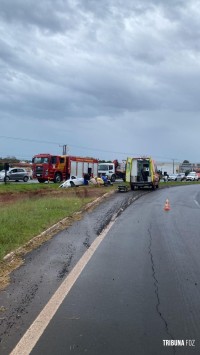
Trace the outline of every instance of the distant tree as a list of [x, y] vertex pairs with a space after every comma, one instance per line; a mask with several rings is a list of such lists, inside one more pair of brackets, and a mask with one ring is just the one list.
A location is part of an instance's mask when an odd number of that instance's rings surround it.
[[20, 162], [20, 160], [13, 156], [6, 156], [8, 157], [0, 158], [0, 163], [9, 162], [15, 163], [16, 162]]
[[11, 164], [15, 164], [20, 162], [21, 161], [16, 158], [17, 157], [12, 156], [8, 156], [4, 158], [1, 157], [0, 160], [0, 170], [3, 170], [4, 168], [4, 164], [7, 163]]

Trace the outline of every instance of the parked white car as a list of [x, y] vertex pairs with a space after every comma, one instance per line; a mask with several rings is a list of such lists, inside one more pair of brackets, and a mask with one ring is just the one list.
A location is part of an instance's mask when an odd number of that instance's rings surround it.
[[177, 175], [177, 181], [183, 181], [187, 178], [186, 177], [184, 173], [180, 173], [178, 174]]
[[1, 170], [0, 173], [0, 181], [3, 181], [5, 177], [5, 170]]
[[199, 177], [197, 173], [195, 172], [190, 172], [186, 177], [186, 181], [198, 181], [199, 179]]
[[170, 174], [168, 177], [168, 181], [177, 181], [177, 175], [179, 174]]
[[84, 185], [84, 178], [79, 178], [75, 176], [71, 176], [71, 178], [62, 183], [59, 187], [65, 188], [79, 186]]

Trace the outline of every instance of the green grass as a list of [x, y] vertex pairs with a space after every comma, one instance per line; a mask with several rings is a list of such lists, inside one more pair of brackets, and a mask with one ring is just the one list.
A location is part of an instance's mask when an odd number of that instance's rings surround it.
[[[64, 189], [59, 189], [57, 184], [22, 184], [13, 183], [9, 184], [0, 184], [0, 198], [4, 197], [4, 202], [0, 202], [0, 262], [5, 255], [23, 245], [37, 235], [64, 218], [72, 216], [74, 212], [78, 212], [89, 202], [109, 191], [114, 188], [102, 187], [93, 187], [85, 189], [84, 187]], [[92, 189], [98, 191], [98, 194], [91, 194]], [[41, 193], [44, 190], [49, 190], [47, 194]], [[8, 198], [10, 202], [7, 201]]]
[[40, 199], [34, 199], [18, 202], [12, 205], [7, 205], [0, 209], [0, 261], [8, 253], [30, 240], [33, 236], [37, 235], [49, 227], [65, 217], [70, 216], [75, 212], [80, 210], [83, 206], [91, 200], [90, 198], [78, 198], [76, 197], [68, 198], [64, 197], [44, 197]]
[[178, 186], [182, 185], [180, 186], [195, 184], [200, 184], [200, 181], [169, 181], [167, 182], [161, 182], [159, 183], [161, 187], [168, 186]]
[[5, 184], [4, 183], [0, 184], [0, 195], [1, 193], [16, 192], [25, 192], [41, 190], [57, 190], [59, 186], [59, 184], [50, 183], [48, 184], [45, 183], [45, 184], [29, 183], [25, 184], [26, 183], [20, 184], [22, 183], [9, 182]]

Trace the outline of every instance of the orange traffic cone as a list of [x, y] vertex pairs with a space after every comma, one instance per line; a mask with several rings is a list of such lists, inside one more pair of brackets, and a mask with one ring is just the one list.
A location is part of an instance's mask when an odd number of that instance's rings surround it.
[[170, 204], [168, 199], [167, 198], [165, 204], [164, 209], [165, 211], [169, 211], [170, 209]]

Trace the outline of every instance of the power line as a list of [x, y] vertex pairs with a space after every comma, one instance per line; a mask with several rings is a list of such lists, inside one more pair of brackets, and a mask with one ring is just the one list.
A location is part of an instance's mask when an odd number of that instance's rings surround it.
[[[10, 139], [22, 141], [35, 142], [37, 143], [50, 144], [61, 146], [61, 144], [61, 143], [52, 142], [48, 141], [44, 141], [32, 139], [27, 138], [15, 137], [4, 136], [0, 136], [0, 138]], [[126, 155], [131, 155], [132, 153], [123, 152], [119, 152], [94, 148], [89, 147], [81, 146], [74, 145], [69, 143], [70, 146], [73, 147], [81, 149], [85, 149], [95, 151], [109, 153], [121, 154]], [[62, 144], [63, 147], [65, 145], [63, 144]], [[139, 153], [138, 155], [140, 155]]]
[[49, 144], [60, 145], [60, 143], [46, 141], [42, 141], [38, 140], [25, 138], [17, 137], [1, 136], [0, 137], [1, 138], [16, 140], [23, 141], [33, 142], [42, 143]]
[[[84, 146], [80, 146], [68, 143], [68, 147], [70, 146], [76, 148], [89, 150], [98, 152], [107, 153], [117, 154], [121, 155], [132, 156], [133, 154], [134, 153], [135, 156], [144, 156], [144, 155], [148, 156], [148, 155], [152, 156], [152, 154], [143, 154], [134, 152], [121, 152], [115, 151], [105, 150], [97, 148], [93, 148]], [[57, 142], [47, 141], [31, 139], [27, 138], [17, 137], [3, 136], [3, 134], [0, 138], [16, 140], [21, 141], [33, 142], [38, 143], [46, 144], [50, 144], [64, 147], [66, 145]], [[181, 159], [168, 157], [158, 156], [153, 155], [154, 158], [162, 159], [177, 160], [183, 160]]]

